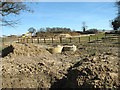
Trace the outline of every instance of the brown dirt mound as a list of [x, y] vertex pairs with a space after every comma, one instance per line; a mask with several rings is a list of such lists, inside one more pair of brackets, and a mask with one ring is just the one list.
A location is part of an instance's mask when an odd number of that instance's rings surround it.
[[[56, 79], [62, 79], [62, 78], [64, 75], [64, 73], [67, 73], [67, 69], [71, 66], [71, 63], [67, 62], [64, 62], [63, 64], [61, 57], [65, 55], [61, 55], [61, 54], [57, 56], [49, 53], [46, 49], [39, 47], [41, 46], [36, 46], [32, 44], [9, 44], [6, 46], [8, 46], [4, 51], [10, 50], [10, 53], [9, 51], [3, 59], [2, 57], [2, 84], [3, 88], [29, 88], [27, 87], [32, 88], [50, 88], [52, 83], [54, 83]], [[66, 60], [65, 56], [63, 59], [64, 60]], [[12, 50], [9, 49], [13, 48], [12, 49]]]
[[[109, 88], [114, 89], [120, 87], [120, 84], [118, 79], [118, 75], [119, 69], [118, 71], [119, 66], [118, 57], [118, 48], [114, 46], [110, 47], [113, 45], [104, 44], [105, 48], [101, 45], [97, 45], [97, 46], [90, 44], [84, 44], [79, 46], [78, 49], [80, 51], [74, 52], [65, 52], [61, 54], [51, 54], [46, 50], [45, 49], [38, 46], [36, 46], [32, 44], [11, 44], [7, 45], [10, 46], [5, 49], [6, 51], [8, 48], [12, 48], [6, 56], [2, 60], [2, 77], [3, 81], [2, 84], [4, 88], [18, 88], [20, 87], [25, 88], [27, 87], [34, 88], [62, 88]], [[95, 48], [98, 52], [95, 53]], [[95, 47], [100, 46], [97, 48]], [[80, 55], [85, 54], [82, 56]]]
[[36, 46], [32, 44], [19, 44], [13, 43], [15, 44], [10, 44], [6, 45], [9, 47], [6, 47], [6, 48], [2, 50], [2, 57], [6, 57], [5, 56], [9, 57], [22, 56], [36, 56], [44, 54], [47, 55], [45, 54], [49, 55], [50, 53], [45, 49], [41, 47]]
[[72, 67], [68, 69], [67, 78], [62, 78], [64, 79], [59, 80], [55, 83], [54, 84], [52, 87], [53, 88], [61, 88], [59, 87], [68, 88], [112, 88], [110, 89], [118, 88], [120, 85], [118, 77], [119, 77], [118, 74], [118, 60], [117, 62], [118, 57], [117, 56], [107, 55], [111, 53], [105, 53], [103, 56], [100, 54], [96, 56], [97, 55], [87, 58], [89, 57], [85, 58], [84, 58], [80, 61], [76, 62]]

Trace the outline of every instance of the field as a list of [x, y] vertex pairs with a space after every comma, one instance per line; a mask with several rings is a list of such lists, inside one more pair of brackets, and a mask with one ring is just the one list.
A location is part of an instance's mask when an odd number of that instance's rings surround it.
[[[119, 45], [120, 43], [118, 42], [119, 36], [114, 34], [110, 34], [106, 36], [104, 35], [106, 34], [97, 34], [99, 35], [80, 37], [80, 41], [79, 42], [79, 37], [75, 37], [70, 40], [69, 38], [63, 38], [61, 43], [59, 40], [59, 38], [53, 42], [49, 40], [45, 42], [42, 40], [38, 43], [37, 39], [32, 42], [31, 43], [31, 39], [27, 44], [26, 41], [16, 42], [13, 42], [18, 40], [18, 38], [17, 38], [13, 40], [13, 38], [6, 38], [6, 40], [4, 40], [2, 57], [3, 68], [2, 69], [2, 77], [3, 81], [2, 84], [4, 88], [35, 88], [87, 88], [105, 88], [103, 89], [109, 88], [114, 89], [120, 87], [120, 81], [118, 76], [120, 72], [119, 71], [119, 61], [118, 57], [119, 53]], [[73, 45], [73, 44], [77, 46], [77, 50], [76, 52], [70, 51], [63, 51], [62, 53], [56, 54], [52, 54], [44, 48], [39, 46], [42, 45]], [[12, 40], [11, 44], [8, 42]], [[89, 39], [90, 36], [90, 41]]]

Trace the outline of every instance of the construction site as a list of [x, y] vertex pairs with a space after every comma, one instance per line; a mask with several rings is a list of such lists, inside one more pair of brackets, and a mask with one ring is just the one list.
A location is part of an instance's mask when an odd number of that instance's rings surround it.
[[[2, 50], [2, 87], [5, 88], [58, 88], [109, 88], [118, 88], [120, 85], [118, 77], [119, 69], [118, 55], [119, 51], [119, 44], [118, 40], [119, 38], [118, 34], [108, 34], [105, 39], [104, 35], [103, 38], [98, 40], [92, 40], [90, 43], [88, 40], [89, 38], [86, 39], [86, 42], [83, 43], [79, 42], [75, 43], [75, 42], [64, 43], [64, 42], [56, 44], [51, 42], [47, 43], [48, 41], [46, 43], [18, 42], [7, 42], [2, 46], [6, 47]], [[84, 41], [87, 36], [84, 36]]]
[[[1, 67], [0, 80], [1, 85], [0, 87], [5, 88], [38, 88], [36, 89], [43, 88], [49, 89], [58, 88], [89, 88], [96, 89], [94, 88], [101, 89], [110, 89], [115, 90], [120, 88], [120, 76], [119, 78], [120, 72], [120, 59], [119, 61], [120, 55], [120, 19], [119, 21], [120, 17], [118, 14], [118, 17], [114, 19], [111, 23], [113, 30], [109, 31], [99, 31], [96, 29], [94, 29], [86, 31], [86, 26], [84, 22], [82, 27], [83, 31], [72, 31], [68, 28], [48, 28], [47, 32], [43, 32], [43, 29], [40, 30], [42, 31], [36, 32], [36, 29], [32, 28], [32, 27], [27, 30], [29, 31], [25, 33], [20, 35], [16, 35], [6, 36], [0, 37], [0, 47], [1, 63], [0, 61]], [[120, 6], [120, 1], [119, 4]]]

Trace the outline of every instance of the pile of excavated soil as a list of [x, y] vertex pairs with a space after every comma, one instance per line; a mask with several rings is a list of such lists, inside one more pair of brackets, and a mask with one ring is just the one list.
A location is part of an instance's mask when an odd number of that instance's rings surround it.
[[61, 87], [66, 88], [111, 88], [111, 89], [120, 87], [120, 83], [118, 77], [119, 79], [119, 74], [118, 76], [119, 70], [118, 71], [119, 66], [118, 57], [113, 55], [110, 54], [112, 53], [105, 53], [101, 55], [101, 54], [91, 56], [83, 58], [83, 59], [77, 62], [71, 67], [68, 69], [67, 78], [62, 78], [64, 79], [59, 80], [55, 83], [53, 83], [55, 84], [51, 87], [56, 88], [54, 87], [59, 88]]
[[116, 88], [120, 87], [120, 84], [118, 79], [118, 75], [119, 71], [118, 70], [119, 66], [118, 53], [117, 47], [111, 45], [103, 44], [99, 45], [89, 44], [82, 44], [78, 46], [78, 50], [75, 52], [64, 52], [61, 54], [51, 54], [45, 49], [39, 46], [35, 46], [34, 44], [19, 44], [13, 43], [15, 44], [8, 45], [8, 47], [3, 50], [7, 52], [8, 53], [3, 53], [2, 62], [2, 84], [3, 88], [54, 88], [58, 87], [63, 88], [110, 88]]
[[70, 56], [72, 55], [82, 57], [78, 61], [73, 64], [73, 66], [68, 69], [68, 73], [66, 74], [67, 78], [62, 78], [64, 79], [59, 80], [51, 87], [55, 88], [53, 87], [73, 88], [110, 88], [112, 89], [120, 87], [120, 83], [119, 74], [120, 74], [119, 67], [119, 60], [118, 53], [120, 53], [118, 49], [119, 46], [114, 44], [101, 44], [97, 43], [95, 44], [91, 44], [85, 43], [87, 44], [81, 44], [76, 47], [78, 47], [78, 51], [76, 52], [64, 52], [64, 54]]
[[[39, 88], [37, 87], [44, 88], [50, 88], [52, 84], [53, 83], [54, 83], [56, 79], [62, 79], [65, 74], [66, 72], [67, 74], [67, 69], [71, 66], [73, 65], [67, 61], [63, 63], [62, 59], [65, 60], [66, 60], [66, 57], [63, 57], [61, 60], [62, 55], [57, 57], [57, 54], [55, 55], [50, 54], [47, 50], [41, 47], [32, 45], [33, 44], [27, 45], [29, 44], [11, 44], [13, 45], [8, 45], [8, 47], [4, 49], [7, 50], [8, 48], [11, 49], [9, 53], [5, 56], [2, 59], [2, 80], [3, 78], [2, 82], [3, 88], [28, 88], [26, 87], [33, 88]], [[69, 60], [68, 58], [67, 60]]]
[[13, 43], [15, 44], [9, 44], [5, 46], [9, 46], [3, 50], [2, 51], [2, 57], [6, 57], [4, 56], [10, 57], [23, 56], [33, 56], [44, 55], [42, 54], [47, 55], [51, 54], [44, 48], [36, 46], [33, 44], [19, 44]]

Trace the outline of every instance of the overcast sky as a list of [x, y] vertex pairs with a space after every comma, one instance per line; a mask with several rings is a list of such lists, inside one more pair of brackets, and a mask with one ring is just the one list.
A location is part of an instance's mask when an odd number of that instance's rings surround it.
[[[73, 29], [79, 31], [77, 30], [81, 31], [82, 29], [82, 22], [86, 22], [86, 25], [89, 27], [86, 29], [90, 29], [94, 28], [102, 30], [102, 29], [111, 30], [113, 29], [110, 27], [110, 23], [109, 20], [113, 20], [117, 15], [117, 6], [116, 8], [114, 2], [45, 2], [31, 3], [28, 2], [27, 5], [34, 10], [34, 13], [23, 12], [21, 15], [17, 16], [9, 15], [11, 16], [5, 18], [12, 20], [11, 19], [15, 20], [20, 19], [20, 23], [14, 28], [10, 27], [2, 27], [2, 35], [9, 35], [11, 34], [20, 35], [28, 32], [28, 30], [30, 27], [34, 27], [37, 30], [41, 29], [39, 28], [54, 27], [64, 27]], [[107, 0], [105, 1], [109, 1], [111, 0]], [[68, 0], [64, 0], [66, 1]]]

